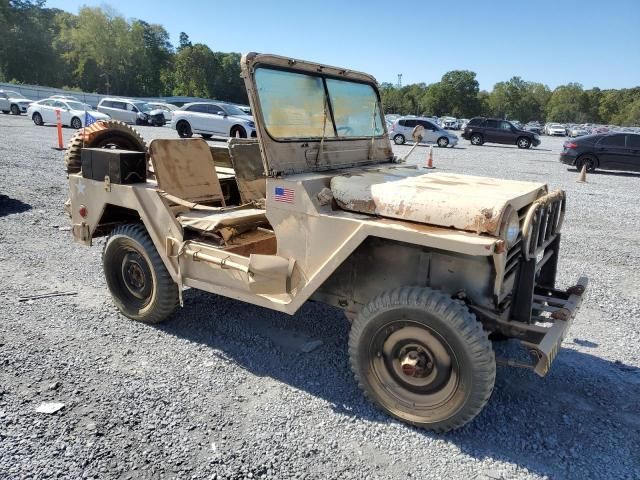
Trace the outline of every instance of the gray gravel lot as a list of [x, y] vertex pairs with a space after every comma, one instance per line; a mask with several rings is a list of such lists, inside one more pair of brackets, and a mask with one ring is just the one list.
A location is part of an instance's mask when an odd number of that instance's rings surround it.
[[[506, 146], [471, 147], [465, 140], [455, 149], [433, 149], [438, 170], [543, 182], [568, 190], [568, 213], [564, 229], [559, 284], [569, 286], [583, 273], [592, 279], [585, 303], [549, 375], [542, 380], [529, 371], [499, 367], [495, 391], [485, 411], [467, 427], [443, 436], [421, 431], [392, 420], [368, 404], [353, 381], [346, 356], [348, 323], [340, 311], [318, 304], [307, 304], [293, 317], [192, 290], [185, 292], [185, 305], [167, 323], [156, 327], [129, 322], [112, 305], [102, 274], [100, 259], [102, 240], [92, 249], [73, 243], [62, 208], [67, 192], [62, 153], [51, 149], [56, 137], [54, 127], [35, 127], [26, 117], [0, 116], [0, 478], [387, 478], [576, 478], [640, 478], [640, 251], [639, 212], [640, 174], [592, 174], [586, 184], [576, 184], [577, 173], [557, 162], [563, 139], [544, 137], [540, 148], [524, 151]], [[55, 290], [76, 291], [78, 295], [17, 302], [18, 296]], [[139, 128], [146, 139], [177, 136], [171, 129]], [[53, 415], [34, 412], [42, 402], [64, 402], [64, 408]], [[517, 345], [497, 344], [498, 356], [518, 352]], [[321, 339], [322, 345], [308, 354], [300, 351], [306, 342]], [[410, 161], [423, 162], [427, 148], [417, 148]], [[66, 142], [74, 131], [64, 129]]]

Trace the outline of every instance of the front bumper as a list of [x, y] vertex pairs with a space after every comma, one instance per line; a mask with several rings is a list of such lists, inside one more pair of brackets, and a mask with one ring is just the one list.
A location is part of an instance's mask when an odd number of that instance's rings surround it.
[[538, 138], [533, 137], [531, 141], [533, 146], [536, 147], [537, 147], [541, 144], [541, 140]]
[[553, 361], [561, 347], [562, 342], [573, 322], [582, 302], [583, 296], [588, 284], [588, 279], [582, 276], [576, 284], [565, 291], [549, 288], [536, 287], [534, 294], [533, 307], [534, 312], [550, 312], [548, 317], [539, 316], [535, 317], [542, 322], [552, 321], [552, 325], [542, 332], [539, 341], [521, 341], [522, 345], [526, 348], [534, 361], [533, 370], [541, 377], [547, 374]]

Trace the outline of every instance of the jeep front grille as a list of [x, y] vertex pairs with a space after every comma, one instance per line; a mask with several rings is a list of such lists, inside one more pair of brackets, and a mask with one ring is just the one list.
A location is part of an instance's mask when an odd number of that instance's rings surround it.
[[566, 200], [565, 194], [562, 190], [558, 190], [537, 199], [527, 210], [521, 230], [521, 250], [526, 261], [536, 257], [540, 253], [549, 245], [560, 231], [564, 219]]

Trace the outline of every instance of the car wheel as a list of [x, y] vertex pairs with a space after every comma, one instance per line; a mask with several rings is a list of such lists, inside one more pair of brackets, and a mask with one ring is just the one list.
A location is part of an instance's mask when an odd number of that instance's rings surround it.
[[41, 114], [37, 112], [35, 112], [32, 117], [32, 119], [35, 125], [40, 126], [42, 126], [44, 123]]
[[517, 144], [518, 148], [522, 149], [526, 149], [530, 148], [531, 143], [529, 139], [525, 137], [520, 137], [519, 139], [518, 137]]
[[11, 114], [16, 115], [20, 115], [20, 111], [19, 107], [15, 104], [13, 104], [10, 106], [10, 110]]
[[350, 363], [358, 384], [368, 398], [390, 415], [416, 426], [442, 432], [460, 427], [472, 420], [485, 406], [493, 390], [496, 371], [495, 356], [487, 334], [475, 317], [464, 304], [437, 290], [417, 287], [405, 287], [384, 292], [368, 303], [361, 311], [352, 326], [349, 338]]
[[79, 117], [73, 117], [70, 123], [72, 128], [77, 129], [75, 130], [82, 128], [82, 123]]
[[193, 134], [192, 130], [189, 123], [184, 120], [180, 120], [176, 126], [176, 128], [178, 135], [182, 138], [191, 138]]
[[586, 166], [586, 172], [592, 173], [596, 171], [597, 164], [597, 160], [593, 156], [589, 155], [580, 156], [576, 162], [576, 167], [579, 172], [582, 168]]
[[117, 308], [127, 317], [140, 322], [151, 324], [162, 322], [172, 313], [178, 302], [178, 287], [171, 277], [147, 232], [144, 226], [139, 224], [128, 224], [116, 227], [111, 233], [105, 245], [102, 258], [107, 285]]
[[230, 135], [231, 137], [235, 137], [239, 136], [241, 138], [247, 138], [247, 134], [245, 129], [243, 127], [239, 126], [235, 126], [231, 128]]
[[393, 139], [395, 144], [398, 145], [402, 145], [404, 144], [406, 140], [404, 136], [400, 134], [398, 134], [393, 137]]
[[212, 135], [210, 134], [201, 134], [202, 138], [206, 139], [207, 140], [212, 138]]
[[440, 137], [439, 139], [438, 137], [437, 143], [438, 147], [442, 148], [446, 148], [449, 144], [449, 141], [447, 137]]
[[470, 137], [470, 141], [472, 145], [480, 146], [481, 145], [484, 143], [483, 137], [481, 134], [475, 133]]

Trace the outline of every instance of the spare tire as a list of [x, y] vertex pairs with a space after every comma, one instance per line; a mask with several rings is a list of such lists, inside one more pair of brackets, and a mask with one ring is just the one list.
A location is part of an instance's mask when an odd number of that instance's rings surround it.
[[117, 148], [142, 152], [147, 152], [147, 146], [144, 140], [138, 131], [123, 122], [114, 120], [97, 121], [88, 127], [78, 130], [70, 140], [65, 155], [65, 160], [66, 168], [68, 173], [76, 173], [81, 171], [81, 152], [82, 148]]

